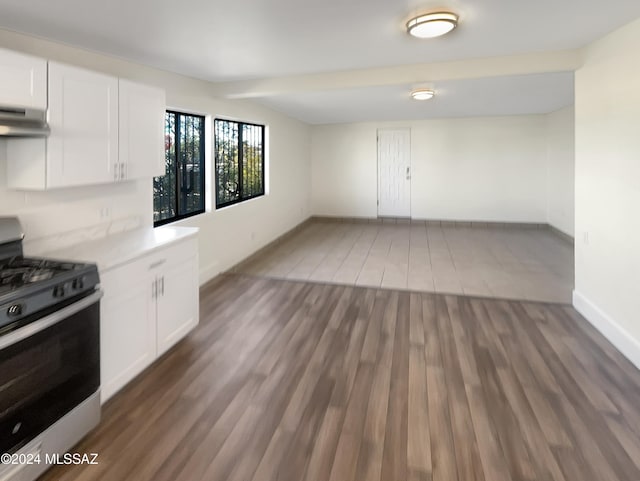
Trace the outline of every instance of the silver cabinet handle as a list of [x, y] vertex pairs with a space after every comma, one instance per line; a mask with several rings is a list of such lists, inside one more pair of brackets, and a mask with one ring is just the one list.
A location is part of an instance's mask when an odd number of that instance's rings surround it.
[[121, 163], [115, 163], [114, 166], [114, 180], [119, 180], [120, 176], [119, 168], [120, 164]]
[[126, 176], [126, 165], [128, 164], [122, 163], [120, 165], [120, 180], [125, 180]]
[[411, 179], [410, 168], [410, 166], [407, 166], [406, 171], [406, 178], [407, 180]]
[[152, 299], [155, 299], [157, 296], [157, 290], [158, 292], [157, 280], [154, 280], [152, 284]]
[[161, 296], [164, 296], [164, 276], [162, 276], [160, 280], [161, 284]]

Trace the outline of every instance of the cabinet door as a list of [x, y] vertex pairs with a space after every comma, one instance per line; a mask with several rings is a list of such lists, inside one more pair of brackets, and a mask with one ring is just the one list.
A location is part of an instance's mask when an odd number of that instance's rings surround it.
[[165, 174], [164, 141], [165, 94], [162, 89], [147, 86], [120, 79], [119, 84], [119, 159], [122, 171], [121, 180], [127, 179], [148, 178]]
[[22, 54], [4, 49], [0, 49], [0, 105], [5, 106], [25, 107], [43, 110], [47, 108], [47, 60]]
[[47, 188], [105, 183], [115, 181], [115, 166], [118, 161], [118, 82], [117, 78], [78, 68], [49, 62], [49, 122], [51, 130], [47, 145]]
[[149, 277], [140, 278], [138, 266], [133, 265], [119, 268], [102, 276], [101, 282], [105, 295], [101, 303], [101, 394], [103, 403], [155, 360], [156, 354], [156, 303], [153, 297], [153, 279]]
[[165, 352], [188, 333], [198, 324], [199, 312], [198, 262], [196, 255], [179, 262], [168, 264], [158, 276], [159, 284], [159, 289], [157, 301], [157, 340], [158, 356]]

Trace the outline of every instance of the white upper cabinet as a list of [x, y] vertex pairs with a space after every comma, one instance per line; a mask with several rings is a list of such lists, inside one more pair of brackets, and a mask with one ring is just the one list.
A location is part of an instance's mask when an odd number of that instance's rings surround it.
[[49, 121], [51, 133], [47, 141], [47, 188], [105, 183], [115, 180], [116, 175], [115, 168], [118, 161], [118, 80], [114, 77], [70, 66], [49, 62]]
[[0, 49], [0, 107], [21, 107], [39, 109], [43, 110], [47, 108], [47, 60], [4, 49]]
[[37, 190], [107, 183], [118, 180], [116, 169], [118, 161], [118, 78], [83, 69], [53, 62], [48, 63], [48, 120], [51, 131], [49, 137], [31, 139], [13, 138], [7, 139], [7, 184], [9, 188]]
[[[26, 92], [27, 79], [42, 76], [42, 108], [46, 108], [48, 96], [48, 120], [51, 131], [49, 138], [23, 139], [11, 138], [7, 140], [7, 185], [11, 189], [39, 190], [116, 182], [165, 175], [164, 137], [165, 94], [163, 90], [81, 68], [52, 62], [48, 62], [48, 82], [46, 61], [38, 59], [43, 65], [30, 67], [22, 57], [31, 58], [0, 49], [0, 86], [9, 85], [0, 91], [0, 95], [17, 99], [19, 95], [6, 93], [13, 84], [16, 90], [20, 83]], [[6, 64], [15, 65], [10, 76], [5, 75]]]
[[120, 180], [124, 180], [160, 176], [165, 174], [164, 139], [165, 94], [164, 90], [120, 79], [119, 84], [119, 161], [118, 172]]

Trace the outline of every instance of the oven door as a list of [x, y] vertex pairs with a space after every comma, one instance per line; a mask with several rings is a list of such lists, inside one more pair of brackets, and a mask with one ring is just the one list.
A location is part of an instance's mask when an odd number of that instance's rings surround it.
[[100, 381], [99, 341], [100, 321], [99, 299], [103, 294], [97, 291], [44, 317], [0, 337], [0, 453], [13, 453], [40, 434], [88, 397], [99, 389]]

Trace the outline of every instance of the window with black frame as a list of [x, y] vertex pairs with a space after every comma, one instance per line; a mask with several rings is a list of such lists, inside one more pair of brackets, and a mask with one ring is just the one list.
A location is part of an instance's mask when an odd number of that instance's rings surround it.
[[214, 123], [215, 139], [216, 204], [218, 208], [227, 206], [260, 196], [264, 195], [265, 190], [264, 183], [265, 157], [264, 153], [265, 137], [265, 127], [261, 125], [220, 119], [216, 119]]
[[205, 118], [202, 116], [171, 111], [167, 111], [165, 117], [165, 152], [166, 172], [164, 176], [154, 178], [154, 227], [205, 212]]

